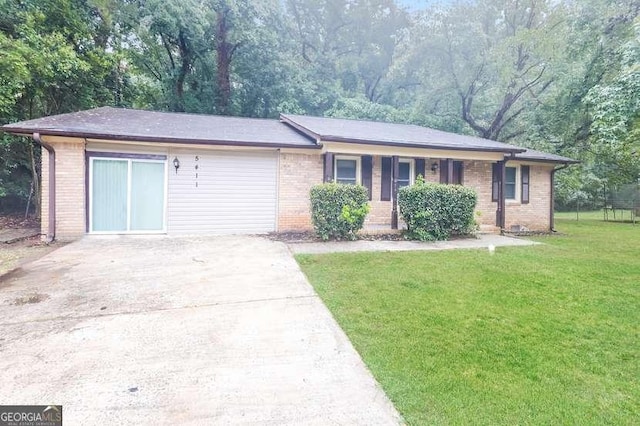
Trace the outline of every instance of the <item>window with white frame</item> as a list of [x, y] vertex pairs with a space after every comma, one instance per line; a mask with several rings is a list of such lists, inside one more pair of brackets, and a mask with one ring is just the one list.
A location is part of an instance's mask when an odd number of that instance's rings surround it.
[[352, 184], [354, 185], [359, 184], [360, 178], [360, 157], [337, 156], [335, 157], [334, 172], [334, 181], [338, 183], [347, 184]]
[[505, 199], [513, 201], [517, 200], [518, 187], [517, 183], [518, 179], [518, 167], [505, 167]]
[[114, 157], [97, 155], [90, 158], [89, 184], [89, 231], [93, 233], [152, 232], [163, 232], [165, 228], [166, 188], [167, 164], [165, 159], [131, 158], [126, 156]]
[[397, 182], [398, 180], [398, 188], [409, 186], [413, 184], [413, 160], [404, 160], [400, 159], [399, 162], [399, 172]]

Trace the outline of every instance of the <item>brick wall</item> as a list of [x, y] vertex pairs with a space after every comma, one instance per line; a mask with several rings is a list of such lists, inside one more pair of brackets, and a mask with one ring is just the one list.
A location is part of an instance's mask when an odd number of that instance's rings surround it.
[[476, 207], [476, 213], [475, 217], [477, 222], [483, 227], [495, 228], [496, 218], [497, 202], [492, 202], [492, 189], [491, 185], [492, 179], [492, 163], [485, 161], [464, 161], [464, 168], [463, 184], [476, 190], [478, 197], [478, 201]]
[[392, 204], [391, 201], [381, 201], [381, 156], [373, 156], [372, 181], [372, 199], [370, 203], [370, 211], [365, 221], [365, 226], [378, 225], [390, 225]]
[[[370, 212], [367, 217], [365, 225], [386, 225], [390, 226], [392, 205], [391, 201], [381, 201], [380, 197], [381, 193], [381, 168], [382, 156], [373, 156], [373, 193]], [[425, 172], [424, 176], [426, 182], [438, 183], [440, 178], [439, 171], [434, 174], [431, 170], [431, 164], [440, 160], [429, 159], [425, 159]]]
[[439, 165], [439, 159], [426, 159], [425, 162], [425, 173], [424, 178], [426, 182], [435, 183], [439, 183], [440, 181], [440, 173], [439, 169], [438, 169], [435, 174], [431, 169], [433, 163], [437, 161]]
[[[56, 238], [60, 240], [70, 240], [75, 239], [85, 234], [85, 146], [84, 141], [77, 141], [70, 140], [66, 142], [51, 142], [56, 154]], [[43, 148], [42, 153], [42, 206], [41, 229], [42, 234], [48, 234], [48, 221], [49, 195], [48, 168], [49, 160], [47, 151]]]
[[[512, 226], [522, 225], [531, 230], [542, 231], [548, 231], [550, 224], [549, 217], [550, 195], [550, 173], [553, 167], [549, 165], [530, 165], [530, 200], [529, 204], [523, 204], [519, 201], [506, 201], [505, 229], [510, 230]], [[464, 161], [464, 185], [474, 188], [478, 193], [478, 199], [476, 220], [482, 225], [490, 227], [495, 225], [497, 203], [491, 201], [492, 163], [480, 161]], [[519, 165], [515, 162], [508, 162], [507, 166]]]
[[[314, 184], [321, 183], [323, 170], [322, 157], [318, 155], [290, 154], [281, 153], [280, 158], [280, 178], [278, 230], [282, 232], [296, 230], [310, 230], [312, 227], [310, 218], [309, 191]], [[551, 166], [539, 165], [530, 165], [530, 203], [506, 202], [506, 230], [516, 225], [521, 225], [533, 230], [545, 231], [549, 229], [549, 219], [548, 215], [550, 199], [549, 191]], [[476, 219], [483, 229], [495, 229], [497, 203], [491, 201], [492, 162], [486, 161], [464, 161], [464, 185], [475, 189], [478, 194], [478, 203], [476, 209]], [[392, 201], [381, 201], [381, 156], [373, 156], [372, 185], [373, 192], [370, 204], [370, 210], [364, 226], [373, 228], [390, 226]], [[425, 179], [429, 182], [439, 183], [439, 172], [434, 173], [430, 170], [431, 164], [438, 159], [426, 159]]]
[[[85, 234], [85, 146], [83, 141], [68, 140], [51, 142], [56, 152], [56, 231], [58, 239], [67, 240], [77, 238]], [[279, 165], [278, 231], [312, 230], [309, 197], [309, 192], [312, 186], [322, 182], [323, 168], [322, 156], [314, 154], [280, 153]], [[506, 230], [519, 224], [533, 230], [549, 230], [550, 174], [553, 166], [545, 165], [530, 165], [530, 203], [506, 202]], [[477, 219], [479, 223], [487, 227], [494, 226], [497, 203], [491, 201], [491, 161], [464, 161], [464, 185], [474, 188], [478, 192]], [[365, 225], [389, 226], [391, 218], [391, 201], [380, 201], [381, 185], [381, 156], [373, 156], [373, 192], [370, 211]], [[48, 233], [48, 153], [43, 149], [42, 162], [42, 217], [41, 226], [43, 235]], [[433, 160], [427, 159], [425, 177], [428, 182], [439, 182], [439, 173], [434, 174], [430, 169]]]
[[[530, 165], [530, 202], [526, 204], [508, 201], [506, 205], [506, 229], [510, 230], [512, 226], [523, 226], [531, 230], [542, 231], [549, 231], [550, 177], [551, 165]], [[495, 227], [497, 203], [492, 201], [491, 185], [492, 179], [492, 163], [488, 161], [464, 161], [464, 185], [475, 189], [478, 194], [478, 201], [476, 209], [476, 221], [485, 229], [491, 229]], [[390, 225], [391, 209], [391, 202], [380, 202], [381, 162], [381, 157], [374, 157], [373, 180], [373, 199], [371, 203], [371, 209], [366, 224], [373, 225]], [[431, 164], [438, 159], [426, 159], [425, 181], [429, 182], [438, 183], [440, 177], [439, 172], [434, 174], [430, 169]], [[520, 163], [511, 162], [507, 165], [516, 165]]]
[[278, 232], [312, 230], [310, 206], [310, 190], [313, 185], [323, 182], [323, 167], [322, 156], [318, 154], [305, 154], [281, 153], [279, 159], [279, 183], [278, 206]]
[[550, 174], [553, 166], [537, 165], [530, 165], [530, 202], [527, 204], [522, 204], [518, 202], [511, 202], [507, 201], [506, 206], [505, 229], [510, 231], [513, 226], [523, 226], [531, 230], [540, 231], [549, 231], [550, 227], [550, 220], [549, 216], [550, 204]]

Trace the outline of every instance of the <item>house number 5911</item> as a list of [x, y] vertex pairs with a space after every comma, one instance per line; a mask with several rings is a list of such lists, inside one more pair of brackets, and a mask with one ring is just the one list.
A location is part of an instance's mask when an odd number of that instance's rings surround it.
[[198, 186], [198, 173], [199, 165], [196, 163], [199, 161], [199, 157], [197, 154], [195, 157], [195, 163], [196, 161], [195, 168], [196, 172], [195, 175], [196, 181], [195, 179], [195, 183], [196, 189]]

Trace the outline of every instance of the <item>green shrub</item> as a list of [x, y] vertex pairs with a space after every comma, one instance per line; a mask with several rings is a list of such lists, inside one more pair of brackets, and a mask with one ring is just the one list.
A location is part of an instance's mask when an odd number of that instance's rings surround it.
[[356, 233], [362, 228], [366, 216], [369, 211], [368, 196], [367, 190], [364, 186], [333, 183], [325, 183], [313, 187], [310, 192], [313, 225], [316, 233], [321, 239], [326, 240], [333, 238], [356, 240]]
[[477, 201], [477, 194], [473, 189], [458, 185], [449, 185], [426, 183], [419, 178], [415, 185], [399, 189], [399, 207], [400, 213], [408, 228], [406, 234], [408, 238], [426, 241], [435, 240], [446, 240], [452, 235], [461, 235], [473, 233], [475, 229], [474, 212]]

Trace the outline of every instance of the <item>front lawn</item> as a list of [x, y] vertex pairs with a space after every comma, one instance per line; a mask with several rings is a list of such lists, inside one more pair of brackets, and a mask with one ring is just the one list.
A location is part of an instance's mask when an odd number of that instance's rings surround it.
[[436, 252], [368, 253], [296, 256], [303, 270], [406, 421], [411, 425], [434, 424], [637, 424], [640, 412], [640, 225], [559, 219], [556, 228], [566, 235], [538, 238], [544, 246], [499, 248], [493, 256], [487, 250], [465, 250]]

